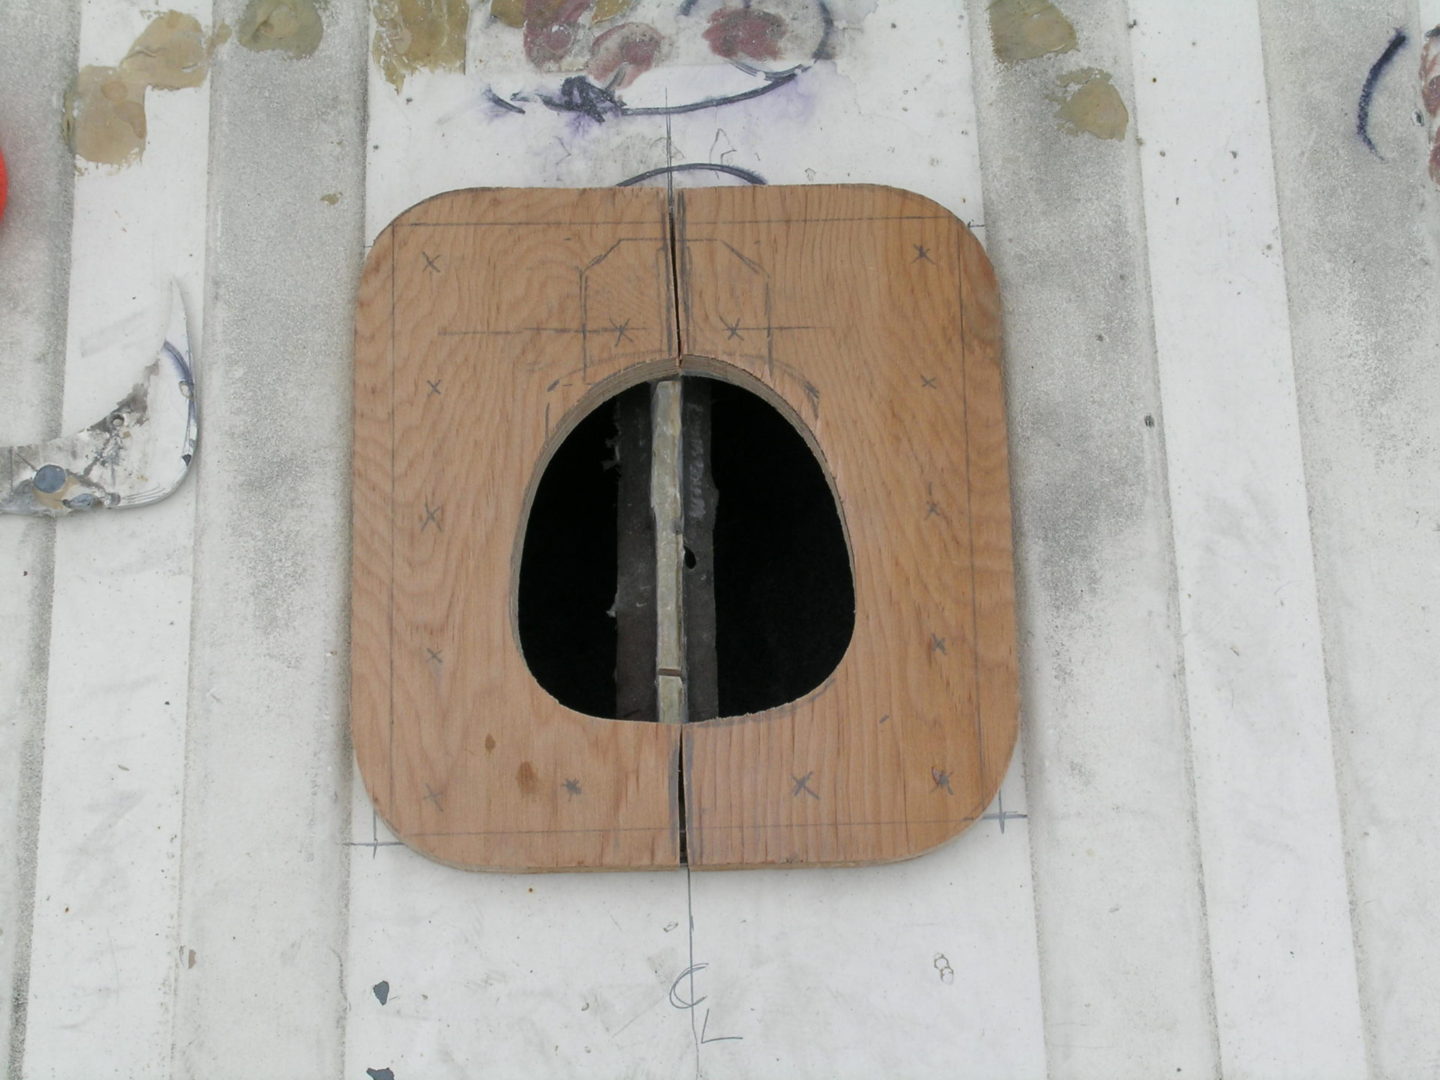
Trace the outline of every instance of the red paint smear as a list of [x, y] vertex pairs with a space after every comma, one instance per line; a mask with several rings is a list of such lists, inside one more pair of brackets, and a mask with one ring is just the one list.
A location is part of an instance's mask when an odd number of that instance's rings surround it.
[[1421, 56], [1420, 73], [1422, 84], [1422, 100], [1427, 113], [1433, 118], [1440, 112], [1440, 73], [1436, 73], [1440, 66], [1440, 51], [1437, 51], [1437, 31], [1440, 31], [1440, 25], [1427, 34]]
[[559, 66], [568, 54], [576, 41], [576, 27], [592, 5], [593, 0], [525, 0], [524, 48], [527, 58], [538, 68], [549, 71]]
[[715, 54], [726, 59], [741, 57], [761, 61], [778, 59], [780, 55], [780, 44], [786, 32], [786, 23], [781, 17], [772, 13], [740, 8], [724, 8], [710, 15], [710, 26], [704, 32], [704, 37]]
[[1425, 110], [1431, 119], [1430, 132], [1432, 141], [1428, 161], [1428, 171], [1431, 181], [1440, 186], [1440, 133], [1434, 121], [1440, 111], [1440, 25], [1427, 33], [1422, 51], [1419, 74], [1422, 85], [1422, 100]]
[[624, 88], [654, 65], [664, 41], [663, 35], [653, 27], [642, 23], [626, 23], [602, 33], [594, 41], [587, 73], [593, 81], [612, 90]]

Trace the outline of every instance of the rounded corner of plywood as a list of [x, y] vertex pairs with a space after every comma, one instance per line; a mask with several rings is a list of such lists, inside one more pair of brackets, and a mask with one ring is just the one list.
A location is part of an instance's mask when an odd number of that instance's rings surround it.
[[947, 218], [970, 233], [969, 223], [953, 210], [934, 198], [911, 189], [888, 184], [874, 183], [852, 185], [857, 188], [879, 193], [880, 197], [891, 200], [897, 204], [896, 209], [911, 216], [918, 211], [926, 216]]
[[474, 196], [499, 192], [506, 189], [492, 187], [472, 187], [446, 190], [432, 194], [412, 204], [398, 214], [383, 228], [388, 231], [398, 225], [406, 223], [406, 219], [423, 217], [427, 211]]
[[382, 798], [382, 793], [377, 786], [377, 781], [371, 780], [376, 771], [366, 767], [357, 743], [356, 754], [356, 769], [377, 823], [384, 826], [394, 839], [416, 853], [440, 862], [445, 862], [422, 845], [417, 843], [415, 838], [407, 834], [392, 817], [388, 800]]
[[[470, 296], [443, 283], [499, 263], [475, 253], [508, 251], [521, 227], [536, 243], [573, 245], [566, 273], [548, 288], [526, 292], [549, 297], [584, 280], [569, 272], [613, 234], [635, 247], [634, 222], [660, 211], [661, 189], [638, 190], [622, 197], [602, 189], [471, 189], [440, 194], [400, 214], [375, 240], [366, 267], [357, 351], [357, 459], [372, 478], [358, 485], [355, 519], [374, 535], [357, 545], [353, 626], [366, 628], [374, 650], [410, 645], [396, 666], [371, 664], [373, 675], [360, 675], [362, 722], [354, 726], [362, 777], [377, 811], [398, 840], [433, 862], [479, 872], [652, 868], [678, 864], [678, 778], [665, 787], [581, 773], [601, 763], [630, 777], [678, 777], [677, 747], [686, 743], [684, 792], [692, 866], [709, 868], [701, 855], [715, 855], [713, 867], [782, 865], [769, 859], [775, 829], [794, 825], [783, 854], [801, 865], [864, 865], [919, 857], [958, 836], [975, 820], [952, 818], [950, 809], [994, 797], [1013, 750], [1016, 721], [1005, 717], [1015, 700], [1014, 581], [1002, 390], [993, 363], [999, 346], [991, 265], [964, 222], [934, 200], [896, 187], [857, 185], [846, 189], [802, 186], [787, 189], [704, 189], [728, 193], [701, 208], [719, 221], [714, 237], [681, 231], [679, 250], [751, 251], [744, 241], [763, 238], [770, 254], [764, 281], [791, 279], [780, 273], [789, 258], [803, 270], [814, 243], [781, 243], [787, 229], [829, 240], [839, 265], [854, 266], [856, 310], [888, 316], [896, 354], [926, 359], [883, 368], [894, 397], [917, 402], [931, 425], [924, 430], [945, 461], [954, 466], [858, 489], [852, 472], [848, 501], [840, 497], [836, 456], [813, 443], [846, 530], [857, 608], [865, 603], [853, 524], [865, 504], [858, 491], [886, 492], [898, 509], [876, 495], [874, 519], [915, 523], [906, 515], [924, 513], [925, 544], [916, 548], [934, 566], [916, 579], [944, 580], [949, 552], [980, 551], [976, 596], [929, 605], [930, 621], [901, 621], [884, 640], [876, 634], [874, 656], [889, 657], [902, 639], [913, 643], [915, 675], [934, 674], [935, 693], [924, 702], [875, 708], [881, 691], [859, 686], [888, 668], [873, 662], [868, 673], [855, 668], [859, 637], [854, 635], [833, 675], [806, 699], [761, 714], [685, 726], [682, 730], [570, 715], [548, 693], [535, 693], [509, 620], [502, 667], [513, 682], [513, 719], [501, 758], [476, 757], [479, 764], [426, 749], [413, 730], [416, 716], [453, 715], [442, 705], [417, 712], [411, 698], [431, 702], [439, 690], [439, 653], [424, 656], [411, 618], [389, 622], [393, 600], [382, 585], [395, 570], [394, 545], [440, 544], [440, 520], [429, 530], [429, 502], [400, 509], [413, 510], [408, 531], [392, 529], [396, 431], [434, 431], [415, 418], [453, 409], [458, 432], [474, 430], [474, 412], [453, 405], [461, 384], [432, 387], [407, 424], [393, 421], [394, 387], [420, 387], [439, 351], [461, 357], [461, 335], [434, 333], [437, 320], [428, 306], [410, 329], [395, 333], [394, 298]], [[531, 488], [537, 480], [566, 420], [599, 401], [596, 397], [667, 366], [673, 352], [650, 354], [595, 378], [581, 356], [580, 381], [565, 337], [544, 338], [552, 368], [525, 372], [525, 395], [501, 389], [487, 397], [500, 402], [530, 401], [524, 453], [507, 443], [506, 454], [528, 462], [526, 477]], [[815, 376], [810, 360], [831, 355], [810, 336], [781, 354], [793, 393], [781, 397], [791, 408], [821, 415], [819, 386], [836, 387], [822, 399], [830, 430], [897, 430], [886, 414], [869, 424], [857, 404], [890, 401], [891, 394], [849, 396], [841, 392], [850, 376], [824, 367]], [[868, 816], [856, 818], [845, 799], [847, 773], [836, 762], [891, 761], [902, 728], [916, 750], [902, 748], [906, 765]], [[488, 590], [487, 611], [514, 603], [513, 558], [522, 544], [527, 514], [496, 529], [496, 557], [481, 560], [505, 588]], [[685, 357], [714, 357], [696, 366], [738, 374], [745, 356], [727, 361], [730, 337], [713, 325], [711, 340], [688, 323]], [[763, 787], [777, 812], [753, 823], [720, 778], [743, 776], [748, 786], [761, 762], [768, 770]], [[1001, 719], [971, 748], [968, 733], [948, 734], [939, 719], [954, 702], [976, 696], [976, 717]], [[782, 320], [811, 336], [823, 330], [842, 343], [856, 339], [840, 332], [860, 317], [827, 309]], [[477, 333], [528, 327], [548, 317], [505, 311], [508, 323], [488, 323], [490, 309], [453, 314], [450, 325], [481, 328]], [[425, 777], [455, 785], [453, 806], [429, 805]], [[912, 331], [915, 320], [893, 317], [898, 310], [949, 321], [928, 336]], [[517, 789], [517, 768], [547, 777], [549, 795]], [[389, 726], [395, 700], [384, 680], [400, 679], [406, 704], [399, 728]], [[584, 814], [586, 806], [610, 802], [627, 809], [602, 823]], [[963, 544], [958, 531], [939, 528], [963, 507], [972, 535]], [[752, 380], [773, 391], [761, 352], [742, 384]], [[745, 211], [727, 204], [736, 191], [767, 192]], [[744, 266], [747, 289], [759, 278], [747, 261], [724, 263], [717, 280]], [[893, 438], [900, 449], [914, 441], [916, 410]], [[842, 700], [863, 705], [869, 724], [854, 729]], [[468, 521], [462, 497], [453, 491], [445, 513]], [[652, 227], [641, 236], [649, 252], [669, 250]], [[978, 649], [975, 665], [961, 664], [958, 645], [968, 640]], [[580, 236], [576, 222], [594, 218], [597, 236]], [[467, 364], [485, 338], [463, 338]], [[666, 311], [676, 304], [662, 282], [657, 302]], [[826, 826], [863, 839], [835, 843]], [[848, 257], [850, 240], [866, 245], [864, 259]], [[705, 281], [702, 263], [688, 263], [693, 283]], [[462, 670], [447, 650], [446, 680]], [[557, 756], [546, 749], [558, 739], [573, 749]], [[540, 388], [563, 388], [567, 396], [546, 399]], [[857, 669], [849, 694], [839, 673]], [[435, 253], [443, 235], [455, 238], [453, 248]], [[640, 260], [639, 269], [658, 273], [654, 260]], [[963, 365], [936, 366], [956, 353]], [[795, 425], [803, 435], [815, 436], [811, 423]], [[889, 266], [895, 273], [877, 275], [868, 267]], [[394, 828], [392, 816], [420, 835]], [[450, 596], [449, 588], [431, 588], [435, 595]]]
[[981, 818], [981, 814], [978, 813], [971, 818], [958, 821], [950, 825], [934, 839], [888, 861], [892, 863], [907, 862], [933, 855], [938, 851], [951, 845], [971, 829]]

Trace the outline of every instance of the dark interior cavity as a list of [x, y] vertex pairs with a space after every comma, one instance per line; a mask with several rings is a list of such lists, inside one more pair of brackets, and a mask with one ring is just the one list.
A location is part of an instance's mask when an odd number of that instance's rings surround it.
[[818, 460], [796, 428], [770, 404], [751, 392], [717, 380], [712, 385], [712, 462], [718, 497], [715, 537], [716, 640], [720, 714], [730, 716], [759, 711], [792, 701], [818, 686], [835, 669], [848, 646], [854, 628], [854, 587], [847, 546], [835, 499]]
[[648, 468], [648, 462], [618, 462], [616, 414], [623, 398], [642, 401], [648, 410], [649, 388], [642, 384], [600, 405], [584, 418], [556, 450], [537, 487], [525, 533], [518, 584], [518, 625], [522, 651], [533, 675], [563, 705], [589, 715], [616, 718], [616, 623], [611, 611], [617, 584], [617, 503], [621, 468]]
[[[719, 715], [728, 716], [759, 711], [797, 699], [823, 682], [842, 659], [854, 628], [854, 585], [845, 537], [835, 500], [821, 467], [804, 438], [778, 410], [751, 391], [717, 380], [704, 380], [709, 393], [711, 479], [717, 491], [713, 540], [714, 636]], [[648, 478], [649, 456], [622, 454], [620, 432], [625, 416], [649, 415], [650, 386], [644, 384], [621, 393], [589, 413], [556, 450], [538, 485], [525, 534], [519, 577], [519, 632], [525, 659], [541, 685], [566, 706], [594, 716], [617, 718], [617, 655], [634, 665], [636, 648], [617, 647], [616, 588], [637, 595], [616, 571], [626, 545], [616, 541], [628, 529], [651, 529], [649, 520], [621, 522], [620, 517], [637, 515], [637, 499], [622, 497], [622, 476]], [[694, 553], [686, 549], [686, 571], [698, 572]], [[648, 515], [648, 498], [638, 508]], [[627, 718], [641, 718], [629, 706]]]

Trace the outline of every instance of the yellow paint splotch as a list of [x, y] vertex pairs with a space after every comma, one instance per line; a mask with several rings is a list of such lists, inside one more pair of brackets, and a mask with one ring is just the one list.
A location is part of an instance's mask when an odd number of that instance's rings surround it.
[[469, 12], [468, 0], [373, 0], [372, 12], [376, 23], [372, 52], [386, 79], [398, 92], [409, 75], [420, 70], [464, 70]]
[[1010, 63], [1037, 58], [1044, 55], [1074, 51], [1078, 45], [1073, 24], [1048, 0], [996, 0], [990, 5], [989, 15], [993, 49], [998, 59]]
[[1113, 84], [1109, 73], [1095, 68], [1084, 68], [1060, 77], [1061, 86], [1075, 87], [1060, 103], [1056, 116], [1061, 122], [1062, 129], [1071, 134], [1086, 133], [1102, 139], [1119, 140], [1125, 135], [1129, 118], [1128, 110]]
[[173, 90], [197, 87], [203, 83], [208, 73], [212, 48], [199, 23], [193, 16], [172, 11], [156, 16], [139, 36], [119, 66], [127, 78], [143, 83], [152, 89]]
[[224, 39], [224, 31], [207, 39], [195, 17], [171, 10], [152, 18], [117, 66], [90, 65], [80, 70], [65, 97], [62, 126], [66, 140], [77, 157], [99, 164], [125, 166], [139, 159], [143, 153], [147, 130], [145, 99], [148, 90], [172, 91], [200, 86], [207, 76], [214, 47]]
[[315, 0], [251, 0], [237, 28], [237, 39], [243, 47], [256, 51], [278, 51], [292, 58], [306, 58], [316, 51], [323, 37], [323, 24]]

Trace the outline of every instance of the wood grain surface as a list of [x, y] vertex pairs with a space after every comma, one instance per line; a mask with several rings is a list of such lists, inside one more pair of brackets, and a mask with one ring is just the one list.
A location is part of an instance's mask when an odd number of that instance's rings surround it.
[[[590, 718], [561, 706], [532, 678], [519, 648], [514, 603], [528, 493], [566, 428], [602, 399], [647, 376], [674, 355], [664, 193], [653, 191], [497, 191], [449, 193], [415, 207], [381, 233], [366, 264], [357, 318], [352, 721], [357, 758], [376, 807], [397, 836], [424, 853], [457, 866], [520, 869], [677, 865], [679, 854], [675, 787], [678, 735], [673, 727]], [[611, 329], [611, 320], [629, 324], [625, 336]]]
[[[452, 865], [500, 870], [677, 866], [682, 798], [689, 864], [702, 868], [869, 863], [915, 856], [977, 820], [998, 787], [1015, 741], [1017, 702], [1012, 560], [997, 291], [985, 253], [961, 222], [926, 198], [886, 187], [719, 188], [676, 192], [672, 208], [657, 189], [449, 192], [407, 211], [380, 235], [366, 264], [357, 316], [352, 721], [359, 765], [380, 814], [406, 844]], [[675, 726], [589, 718], [561, 706], [531, 677], [519, 648], [514, 612], [518, 558], [531, 490], [556, 444], [595, 405], [628, 385], [678, 371], [726, 379], [763, 396], [809, 440], [833, 485], [849, 545], [857, 599], [854, 639], [834, 674], [804, 699], [756, 714]]]

